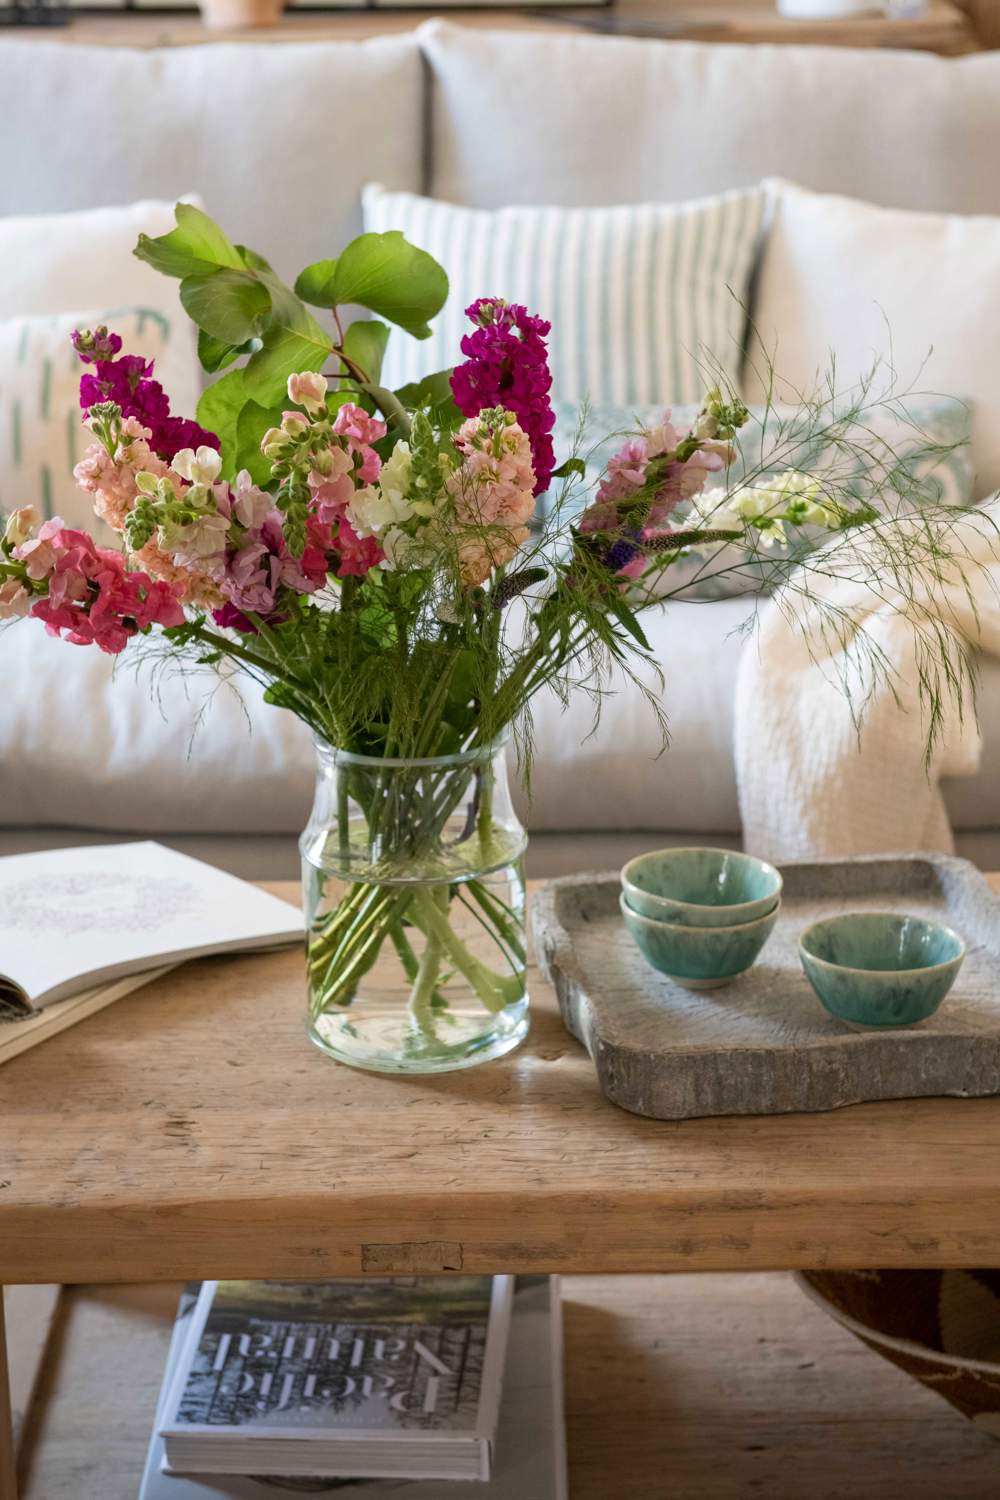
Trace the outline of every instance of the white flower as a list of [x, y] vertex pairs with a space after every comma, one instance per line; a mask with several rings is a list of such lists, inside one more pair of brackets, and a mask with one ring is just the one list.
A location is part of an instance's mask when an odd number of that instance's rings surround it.
[[307, 371], [289, 375], [287, 385], [287, 391], [290, 400], [303, 407], [312, 415], [319, 415], [325, 411], [328, 386], [327, 378], [320, 373]]
[[380, 565], [383, 570], [390, 571], [412, 567], [425, 567], [434, 564], [435, 552], [426, 535], [412, 536], [398, 526], [390, 526], [380, 538], [380, 542], [384, 555]]
[[392, 526], [397, 526], [410, 518], [411, 510], [408, 500], [396, 492], [383, 490], [379, 483], [355, 491], [347, 507], [348, 519], [360, 538], [375, 535]]
[[214, 483], [220, 473], [222, 461], [220, 453], [213, 448], [204, 445], [195, 450], [188, 448], [177, 451], [170, 465], [179, 476], [193, 484], [209, 487]]

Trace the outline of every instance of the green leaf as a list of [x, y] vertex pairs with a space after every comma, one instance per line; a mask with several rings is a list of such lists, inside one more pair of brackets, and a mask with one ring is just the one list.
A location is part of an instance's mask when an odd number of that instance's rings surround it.
[[408, 384], [398, 389], [396, 395], [405, 407], [411, 410], [426, 409], [433, 424], [445, 431], [451, 431], [458, 427], [465, 418], [455, 403], [451, 388], [451, 377], [453, 373], [451, 368], [428, 375], [418, 382]]
[[193, 275], [183, 278], [180, 287], [180, 300], [191, 320], [213, 338], [237, 346], [261, 334], [262, 321], [271, 310], [271, 295], [261, 280], [251, 271], [222, 268], [207, 275]]
[[245, 389], [245, 369], [234, 369], [204, 390], [197, 406], [197, 419], [201, 425], [214, 432], [220, 438], [223, 463], [220, 477], [228, 480], [234, 478], [236, 473], [237, 435], [239, 414], [249, 399]]
[[356, 320], [346, 330], [342, 347], [347, 356], [364, 371], [370, 384], [377, 384], [380, 378], [383, 359], [390, 334], [389, 326], [378, 320]]
[[[448, 295], [448, 278], [442, 267], [427, 253], [408, 243], [398, 230], [380, 234], [363, 234], [348, 245], [333, 264], [327, 283], [321, 283], [317, 272], [317, 285], [332, 302], [323, 305], [360, 304], [419, 338], [430, 337], [428, 321], [439, 312]], [[303, 278], [318, 268], [311, 266]]]
[[551, 479], [561, 479], [566, 478], [573, 474], [584, 476], [586, 472], [586, 465], [584, 460], [578, 457], [571, 457], [558, 467], [552, 471]]
[[208, 274], [219, 267], [244, 268], [244, 262], [238, 250], [210, 217], [190, 204], [178, 203], [175, 208], [176, 228], [157, 238], [141, 235], [133, 254], [165, 275], [179, 277]]
[[244, 370], [246, 395], [265, 406], [272, 406], [285, 398], [288, 375], [299, 372], [321, 370], [333, 353], [333, 342], [296, 296], [274, 278], [268, 282], [272, 303], [272, 315], [262, 335], [262, 348], [251, 357]]
[[634, 613], [628, 606], [620, 594], [612, 594], [609, 599], [610, 607], [618, 617], [629, 633], [646, 652], [650, 652], [651, 648]]
[[251, 400], [240, 409], [236, 423], [234, 471], [246, 469], [257, 486], [264, 487], [273, 479], [271, 463], [261, 452], [261, 441], [266, 431], [280, 423], [282, 414], [282, 408], [266, 408]]
[[261, 340], [257, 338], [250, 339], [239, 345], [232, 345], [227, 342], [212, 338], [202, 329], [198, 331], [198, 357], [203, 368], [212, 374], [231, 365], [240, 355], [253, 353], [261, 347]]
[[312, 264], [304, 269], [298, 276], [294, 285], [295, 294], [312, 305], [322, 307], [332, 307], [336, 305], [336, 299], [333, 294], [334, 277], [337, 263], [336, 259], [325, 259]]

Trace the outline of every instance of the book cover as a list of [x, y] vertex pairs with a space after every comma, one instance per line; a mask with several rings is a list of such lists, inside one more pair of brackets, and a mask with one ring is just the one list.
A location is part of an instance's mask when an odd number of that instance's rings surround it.
[[[489, 1481], [449, 1481], [445, 1500], [566, 1500], [567, 1490], [562, 1385], [562, 1350], [559, 1278], [528, 1276], [515, 1278], [512, 1317], [493, 1472]], [[197, 1296], [197, 1285], [187, 1288], [180, 1301], [154, 1428], [150, 1441], [139, 1500], [292, 1500], [305, 1494], [327, 1494], [373, 1500], [443, 1500], [441, 1483], [432, 1480], [323, 1478], [257, 1479], [248, 1476], [179, 1474], [165, 1467], [163, 1443], [158, 1430], [170, 1399]]]
[[230, 1462], [226, 1452], [261, 1453], [260, 1472], [308, 1472], [319, 1443], [342, 1456], [346, 1472], [377, 1474], [439, 1472], [466, 1460], [444, 1457], [448, 1445], [477, 1446], [476, 1468], [486, 1473], [497, 1420], [511, 1298], [510, 1277], [444, 1277], [322, 1282], [207, 1282], [202, 1288], [163, 1429], [168, 1459], [177, 1466], [206, 1463], [213, 1472]]

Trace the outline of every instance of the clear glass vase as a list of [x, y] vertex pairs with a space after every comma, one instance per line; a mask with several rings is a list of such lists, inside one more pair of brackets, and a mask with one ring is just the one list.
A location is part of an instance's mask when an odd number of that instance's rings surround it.
[[366, 757], [317, 743], [317, 784], [310, 821], [300, 840], [306, 922], [310, 1038], [336, 1060], [378, 1072], [421, 1073], [456, 1070], [504, 1055], [521, 1042], [528, 1029], [525, 952], [523, 855], [528, 840], [510, 801], [503, 744], [444, 757], [410, 760]]

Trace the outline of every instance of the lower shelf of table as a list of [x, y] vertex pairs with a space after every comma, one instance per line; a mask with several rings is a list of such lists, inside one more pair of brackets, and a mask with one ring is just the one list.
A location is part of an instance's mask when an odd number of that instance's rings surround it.
[[[788, 1275], [721, 1275], [566, 1279], [564, 1285], [567, 1414], [571, 1500], [731, 1500], [760, 1492], [773, 1500], [884, 1500], [887, 1494], [905, 1494], [912, 1500], [984, 1500], [1000, 1491], [1000, 1444], [970, 1426], [937, 1399], [859, 1344], [801, 1296]], [[125, 1288], [74, 1288], [65, 1294], [27, 1432], [21, 1500], [135, 1500], [178, 1289], [163, 1285]]]

